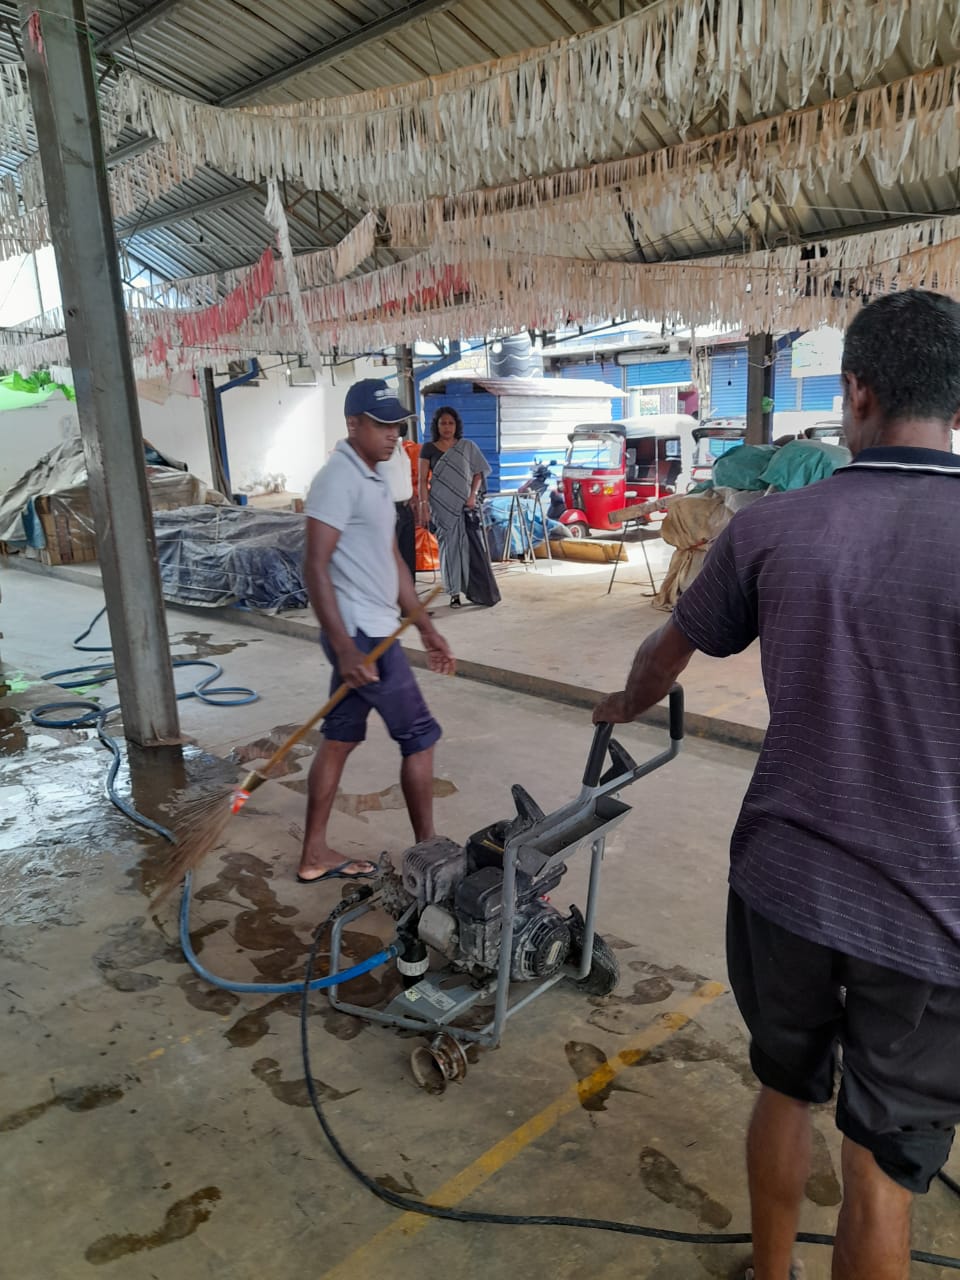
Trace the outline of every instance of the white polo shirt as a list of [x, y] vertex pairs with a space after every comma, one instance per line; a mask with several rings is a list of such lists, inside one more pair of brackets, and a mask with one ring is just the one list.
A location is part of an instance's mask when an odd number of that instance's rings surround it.
[[394, 551], [396, 513], [393, 499], [385, 479], [366, 465], [347, 440], [341, 440], [311, 485], [304, 503], [305, 515], [337, 529], [341, 534], [330, 561], [330, 573], [343, 623], [351, 637], [359, 630], [372, 637], [383, 638], [396, 629], [400, 616], [398, 602], [399, 580]]

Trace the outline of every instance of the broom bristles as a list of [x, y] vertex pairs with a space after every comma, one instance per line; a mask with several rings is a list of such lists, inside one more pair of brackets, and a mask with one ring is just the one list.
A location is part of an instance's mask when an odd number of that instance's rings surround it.
[[173, 847], [169, 863], [151, 901], [151, 908], [158, 906], [184, 878], [188, 872], [196, 868], [203, 859], [222, 843], [223, 836], [232, 816], [232, 808], [235, 786], [218, 793], [196, 798], [184, 805], [176, 825], [177, 844]]

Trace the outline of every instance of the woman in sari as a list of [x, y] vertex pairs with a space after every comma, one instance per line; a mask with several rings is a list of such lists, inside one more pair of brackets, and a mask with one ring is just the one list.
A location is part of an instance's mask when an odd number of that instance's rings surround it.
[[465, 591], [469, 580], [470, 553], [463, 511], [475, 509], [481, 484], [491, 468], [473, 441], [463, 439], [463, 422], [454, 408], [442, 407], [434, 414], [431, 424], [431, 441], [422, 446], [420, 456], [420, 523], [425, 526], [432, 520], [438, 537], [442, 578], [453, 608], [461, 607], [461, 593]]

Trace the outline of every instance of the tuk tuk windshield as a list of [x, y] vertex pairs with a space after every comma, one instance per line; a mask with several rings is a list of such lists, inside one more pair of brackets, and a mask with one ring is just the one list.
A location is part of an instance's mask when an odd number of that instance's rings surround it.
[[575, 434], [568, 448], [565, 465], [592, 470], [617, 470], [622, 466], [624, 439], [622, 435], [603, 432], [582, 435]]

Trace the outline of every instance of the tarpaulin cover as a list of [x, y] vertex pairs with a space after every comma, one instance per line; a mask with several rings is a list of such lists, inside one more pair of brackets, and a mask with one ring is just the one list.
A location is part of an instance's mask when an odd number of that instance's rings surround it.
[[[504, 546], [506, 541], [512, 497], [496, 497], [484, 501], [483, 514], [491, 560], [498, 561], [504, 559]], [[543, 521], [531, 501], [519, 501], [518, 506], [531, 534], [534, 548], [544, 541]], [[509, 556], [522, 558], [526, 549], [526, 543], [519, 520], [515, 513], [511, 535]], [[547, 529], [550, 539], [566, 537], [566, 527], [558, 522], [546, 518]]]
[[847, 448], [823, 441], [805, 440], [795, 440], [778, 449], [768, 463], [760, 477], [763, 484], [780, 491], [795, 490], [831, 476], [836, 469], [850, 463], [852, 455]]
[[305, 540], [305, 518], [300, 514], [243, 507], [203, 505], [154, 514], [157, 548], [164, 598], [170, 602], [213, 607], [236, 603], [267, 611], [306, 607], [308, 600], [303, 575]]
[[761, 490], [767, 488], [769, 484], [761, 479], [761, 475], [777, 451], [776, 447], [771, 445], [741, 445], [725, 453], [714, 463], [712, 481], [715, 487], [727, 487], [740, 490]]
[[[0, 497], [0, 541], [14, 545], [45, 547], [45, 538], [36, 514], [35, 503], [40, 499], [56, 499], [61, 508], [69, 511], [76, 525], [92, 535], [94, 528], [88, 492], [86, 461], [80, 435], [72, 435], [43, 456]], [[144, 441], [149, 500], [153, 509], [183, 507], [201, 502], [226, 503], [224, 496], [208, 488], [205, 482], [187, 472], [183, 463], [167, 458]]]

